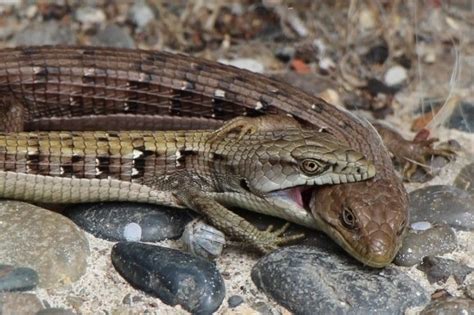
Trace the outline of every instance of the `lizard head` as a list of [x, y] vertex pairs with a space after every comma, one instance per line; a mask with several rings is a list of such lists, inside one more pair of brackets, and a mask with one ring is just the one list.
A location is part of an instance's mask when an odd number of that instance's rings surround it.
[[[376, 178], [363, 184], [359, 183], [353, 183], [345, 185], [344, 192], [338, 187], [334, 186], [330, 189], [323, 187], [314, 191], [310, 203], [311, 212], [318, 228], [323, 231], [351, 255], [364, 264], [372, 267], [381, 268], [387, 265], [391, 262], [401, 246], [403, 236], [406, 229], [408, 214], [406, 204], [406, 193], [401, 190], [401, 183], [393, 183]], [[367, 184], [370, 188], [371, 194], [361, 193], [367, 190]], [[400, 196], [398, 199], [393, 196]]]
[[251, 169], [246, 176], [248, 186], [253, 192], [266, 193], [273, 191], [297, 187], [302, 189], [318, 185], [349, 183], [368, 179], [375, 175], [375, 166], [360, 153], [337, 141], [330, 135], [325, 133], [309, 131], [305, 132], [299, 131], [293, 133], [287, 131], [280, 137], [260, 143], [259, 148], [255, 149], [255, 156], [254, 163], [260, 163], [260, 167]]

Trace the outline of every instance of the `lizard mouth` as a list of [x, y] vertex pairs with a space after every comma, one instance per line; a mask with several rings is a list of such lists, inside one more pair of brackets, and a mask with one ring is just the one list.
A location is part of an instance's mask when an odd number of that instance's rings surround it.
[[306, 210], [306, 211], [310, 211], [310, 204], [312, 188], [315, 186], [297, 186], [291, 188], [275, 191], [268, 194], [269, 196], [278, 197], [297, 205], [297, 206]]

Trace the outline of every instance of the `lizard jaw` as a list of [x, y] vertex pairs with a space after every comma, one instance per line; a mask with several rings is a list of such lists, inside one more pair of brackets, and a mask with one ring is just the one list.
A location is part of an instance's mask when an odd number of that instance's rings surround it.
[[311, 186], [298, 186], [290, 188], [269, 192], [266, 196], [281, 198], [298, 206], [299, 207], [308, 211], [310, 211], [310, 206], [309, 206], [311, 195]]

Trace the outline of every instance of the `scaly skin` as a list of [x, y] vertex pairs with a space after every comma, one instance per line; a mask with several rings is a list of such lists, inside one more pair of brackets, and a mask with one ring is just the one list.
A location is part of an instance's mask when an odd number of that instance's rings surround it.
[[[291, 86], [254, 73], [205, 60], [162, 52], [88, 47], [24, 47], [0, 51], [0, 90], [9, 100], [4, 102], [3, 111], [4, 117], [15, 118], [3, 128], [18, 130], [35, 128], [50, 129], [76, 128], [85, 129], [95, 128], [97, 120], [103, 123], [102, 128], [110, 129], [135, 128], [173, 129], [188, 128], [194, 125], [215, 128], [224, 120], [245, 114], [251, 116], [277, 112], [291, 114], [307, 127], [323, 130], [358, 151], [374, 162], [377, 174], [373, 179], [359, 183], [330, 186], [314, 189], [311, 200], [311, 210], [314, 222], [306, 221], [313, 227], [324, 231], [348, 252], [367, 266], [384, 267], [391, 262], [401, 244], [408, 218], [406, 191], [394, 170], [388, 153], [375, 129], [368, 123], [343, 109], [336, 107]], [[146, 127], [138, 118], [146, 117]]]
[[[274, 130], [256, 131], [249, 135], [231, 132], [221, 139], [215, 139], [211, 131], [186, 132], [182, 131], [154, 132], [129, 131], [117, 132], [40, 132], [0, 133], [0, 197], [39, 202], [60, 203], [90, 202], [123, 200], [147, 202], [176, 207], [186, 206], [203, 214], [215, 225], [231, 236], [245, 241], [248, 245], [265, 253], [294, 237], [281, 237], [281, 232], [260, 231], [222, 205], [235, 206], [235, 202], [217, 202], [218, 197], [232, 193], [241, 207], [251, 208], [257, 205], [246, 205], [247, 200], [251, 200], [260, 207], [269, 208], [265, 197], [277, 194], [281, 197], [289, 189], [295, 191], [310, 186], [362, 180], [375, 176], [374, 166], [360, 154], [339, 143], [330, 135], [309, 130], [294, 129]], [[276, 213], [288, 211], [276, 207], [270, 210]], [[249, 117], [242, 121], [253, 121]]]

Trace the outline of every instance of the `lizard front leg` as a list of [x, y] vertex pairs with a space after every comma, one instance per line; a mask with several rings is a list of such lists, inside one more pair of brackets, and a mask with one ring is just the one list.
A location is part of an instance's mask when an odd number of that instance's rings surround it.
[[289, 236], [282, 236], [289, 226], [289, 222], [279, 229], [275, 230], [270, 226], [264, 231], [259, 230], [249, 222], [235, 213], [226, 208], [204, 192], [186, 190], [175, 194], [175, 197], [181, 202], [195, 211], [204, 215], [208, 221], [217, 228], [222, 230], [225, 234], [244, 243], [244, 245], [253, 248], [261, 253], [266, 254], [276, 249], [281, 245], [303, 238], [305, 234], [300, 234]]

